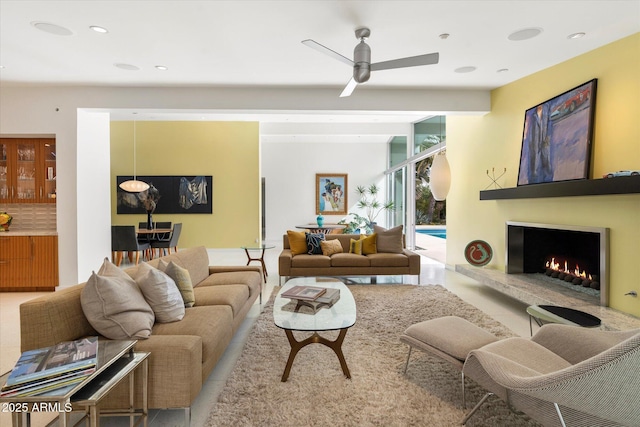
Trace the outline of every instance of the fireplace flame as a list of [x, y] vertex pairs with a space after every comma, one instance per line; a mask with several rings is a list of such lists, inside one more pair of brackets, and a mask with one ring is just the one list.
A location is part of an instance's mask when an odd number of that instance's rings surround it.
[[546, 268], [560, 272], [571, 274], [576, 277], [580, 277], [586, 279], [593, 280], [591, 274], [589, 274], [584, 270], [579, 269], [581, 268], [577, 264], [575, 268], [572, 272], [568, 266], [568, 261], [564, 260], [564, 266], [562, 267], [560, 262], [556, 261], [555, 257], [552, 257], [551, 260], [546, 261], [545, 266]]

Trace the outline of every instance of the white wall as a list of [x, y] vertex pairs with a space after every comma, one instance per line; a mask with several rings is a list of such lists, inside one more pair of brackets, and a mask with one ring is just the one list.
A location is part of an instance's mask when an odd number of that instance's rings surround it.
[[[290, 142], [288, 137], [282, 142], [273, 141], [262, 144], [261, 154], [262, 173], [266, 183], [266, 241], [281, 242], [283, 234], [288, 230], [295, 230], [295, 226], [315, 222], [316, 216], [315, 187], [315, 173], [348, 173], [348, 197], [349, 211], [358, 211], [352, 207], [359, 201], [354, 192], [356, 186], [374, 183], [382, 186], [383, 190], [387, 187], [382, 172], [386, 169], [387, 155], [387, 142], [366, 142], [366, 135], [361, 142], [333, 143], [318, 140], [317, 142]], [[333, 216], [325, 215], [325, 223], [337, 223], [344, 215]], [[378, 218], [382, 225], [383, 218]]]

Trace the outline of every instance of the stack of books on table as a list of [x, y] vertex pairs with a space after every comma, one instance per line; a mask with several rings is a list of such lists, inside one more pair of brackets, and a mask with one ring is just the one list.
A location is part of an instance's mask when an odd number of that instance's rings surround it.
[[282, 293], [282, 297], [291, 299], [297, 303], [296, 306], [297, 311], [302, 307], [308, 307], [312, 309], [313, 315], [322, 308], [331, 308], [340, 298], [340, 291], [339, 289], [310, 286], [295, 286], [290, 289]]
[[53, 346], [24, 352], [12, 370], [5, 384], [0, 390], [0, 397], [14, 397], [35, 396], [71, 386], [83, 381], [96, 370], [98, 343], [98, 337], [89, 337], [80, 340], [63, 342]]

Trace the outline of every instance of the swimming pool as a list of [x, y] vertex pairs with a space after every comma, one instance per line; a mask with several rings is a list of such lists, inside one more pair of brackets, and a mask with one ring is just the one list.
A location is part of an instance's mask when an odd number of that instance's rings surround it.
[[416, 229], [416, 233], [424, 234], [444, 239], [446, 239], [446, 229], [434, 228], [430, 228], [426, 229]]

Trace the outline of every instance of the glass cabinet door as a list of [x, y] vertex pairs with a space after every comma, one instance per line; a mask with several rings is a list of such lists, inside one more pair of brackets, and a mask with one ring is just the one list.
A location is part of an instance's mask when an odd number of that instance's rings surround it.
[[8, 162], [9, 152], [9, 147], [7, 143], [0, 143], [0, 200], [8, 200], [11, 196], [11, 192], [10, 187]]
[[36, 185], [36, 147], [35, 143], [28, 143], [17, 143], [16, 148], [17, 162], [16, 160], [17, 171], [16, 190], [14, 196], [17, 202], [23, 202], [34, 201], [38, 197]]
[[56, 197], [56, 178], [57, 174], [56, 167], [56, 147], [54, 142], [47, 142], [43, 145], [42, 154], [44, 161], [44, 186], [41, 197], [46, 201], [54, 201]]

